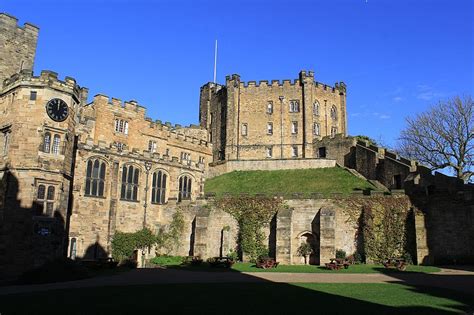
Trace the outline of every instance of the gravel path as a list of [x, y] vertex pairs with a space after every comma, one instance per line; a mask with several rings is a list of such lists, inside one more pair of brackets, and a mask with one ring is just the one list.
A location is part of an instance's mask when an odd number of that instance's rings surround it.
[[57, 289], [86, 288], [90, 287], [140, 285], [176, 283], [214, 283], [271, 282], [294, 283], [399, 283], [417, 286], [428, 286], [446, 288], [466, 292], [474, 295], [474, 272], [443, 268], [441, 272], [428, 274], [416, 273], [397, 273], [383, 274], [379, 273], [363, 274], [311, 273], [264, 273], [260, 272], [254, 273], [224, 272], [201, 272], [166, 269], [138, 269], [111, 276], [98, 277], [76, 281], [36, 285], [20, 285], [0, 287], [0, 295], [19, 293], [45, 291]]

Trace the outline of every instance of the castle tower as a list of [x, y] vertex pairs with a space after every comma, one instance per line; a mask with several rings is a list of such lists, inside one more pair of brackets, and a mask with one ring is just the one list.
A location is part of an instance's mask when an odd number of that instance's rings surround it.
[[213, 145], [213, 153], [214, 161], [229, 160], [290, 159], [304, 159], [319, 158], [319, 154], [315, 150], [313, 142], [327, 136], [333, 137], [337, 134], [347, 135], [346, 92], [346, 85], [341, 82], [331, 86], [315, 81], [314, 71], [301, 71], [297, 80], [250, 81], [244, 83], [237, 74], [227, 76], [225, 85], [216, 85], [212, 83], [208, 83], [201, 88], [200, 101], [200, 120], [201, 126], [209, 131], [209, 140]]
[[5, 79], [16, 73], [18, 73], [22, 70], [32, 70], [33, 68], [36, 50], [39, 28], [26, 22], [23, 27], [17, 25], [18, 20], [16, 18], [4, 13], [0, 13], [0, 89]]

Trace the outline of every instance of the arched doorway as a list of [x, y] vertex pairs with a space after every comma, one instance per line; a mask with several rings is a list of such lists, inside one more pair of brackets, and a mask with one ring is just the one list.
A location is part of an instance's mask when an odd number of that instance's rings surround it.
[[312, 253], [309, 256], [309, 261], [307, 261], [308, 264], [315, 265], [319, 265], [319, 237], [313, 233], [309, 231], [306, 231], [299, 234], [299, 244], [304, 243], [306, 243], [310, 245], [312, 249]]

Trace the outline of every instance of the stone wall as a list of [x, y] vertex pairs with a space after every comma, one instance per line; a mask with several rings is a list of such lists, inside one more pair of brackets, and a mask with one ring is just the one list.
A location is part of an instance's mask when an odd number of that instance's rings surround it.
[[337, 166], [335, 160], [325, 159], [280, 159], [276, 160], [268, 159], [264, 160], [234, 160], [215, 163], [210, 165], [208, 172], [207, 178], [210, 178], [234, 171], [244, 171], [265, 170], [269, 171], [274, 170], [303, 169], [326, 168]]
[[34, 62], [39, 29], [35, 26], [29, 23], [25, 23], [23, 27], [22, 27], [17, 24], [18, 20], [16, 18], [4, 13], [0, 13], [0, 90], [4, 80], [8, 78], [12, 75], [19, 72], [24, 69], [32, 70]]

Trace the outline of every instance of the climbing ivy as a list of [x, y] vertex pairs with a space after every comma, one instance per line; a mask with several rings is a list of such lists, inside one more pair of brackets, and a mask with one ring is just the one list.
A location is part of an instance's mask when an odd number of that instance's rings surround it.
[[184, 216], [181, 209], [179, 207], [172, 216], [172, 220], [167, 227], [160, 227], [157, 229], [156, 240], [156, 246], [157, 251], [164, 250], [167, 255], [178, 250], [181, 245], [181, 240], [185, 225]]
[[265, 235], [262, 228], [269, 224], [276, 212], [284, 207], [283, 199], [263, 196], [225, 196], [216, 199], [215, 206], [232, 215], [238, 223], [239, 228], [238, 243], [242, 254], [248, 255], [251, 261], [255, 261], [259, 256], [268, 256], [268, 249], [265, 245]]
[[144, 228], [140, 230], [133, 233], [126, 233], [118, 231], [114, 234], [111, 244], [112, 254], [115, 260], [120, 261], [126, 260], [132, 256], [133, 252], [137, 249], [143, 249], [151, 247], [155, 243], [156, 239], [151, 230]]
[[364, 260], [378, 262], [388, 258], [404, 256], [408, 252], [409, 243], [413, 237], [409, 229], [408, 222], [410, 218], [411, 205], [407, 196], [371, 196], [370, 198], [358, 197], [354, 197], [346, 199], [341, 204], [344, 211], [349, 216], [349, 220], [358, 227], [356, 238], [357, 242], [357, 250]]

